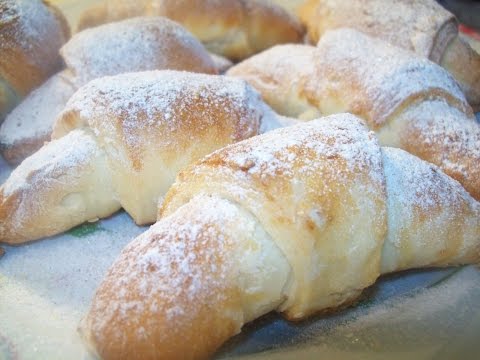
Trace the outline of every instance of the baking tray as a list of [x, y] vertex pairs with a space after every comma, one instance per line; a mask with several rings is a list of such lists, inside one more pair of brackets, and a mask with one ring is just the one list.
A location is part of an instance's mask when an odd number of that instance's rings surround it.
[[[380, 278], [376, 284], [366, 290], [359, 305], [328, 316], [320, 316], [298, 323], [287, 322], [279, 314], [269, 314], [245, 326], [242, 333], [230, 340], [216, 355], [217, 359], [414, 359], [480, 359], [480, 268], [472, 266], [411, 271]], [[77, 326], [82, 316], [87, 310], [95, 290], [109, 266], [128, 242], [147, 228], [135, 225], [126, 213], [120, 212], [110, 218], [94, 223], [87, 223], [61, 235], [16, 247], [3, 246], [6, 252], [0, 260], [0, 360], [35, 359], [91, 359], [77, 334]], [[61, 1], [60, 5], [72, 23], [76, 22], [78, 11], [95, 1]], [[7, 178], [11, 170], [0, 157], [0, 184]]]

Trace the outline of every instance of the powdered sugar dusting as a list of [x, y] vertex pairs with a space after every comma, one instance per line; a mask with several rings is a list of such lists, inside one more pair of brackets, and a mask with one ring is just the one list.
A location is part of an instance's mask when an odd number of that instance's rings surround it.
[[[228, 228], [228, 223], [234, 222], [239, 215], [238, 209], [231, 203], [224, 201], [217, 201], [207, 196], [201, 196], [199, 201], [181, 208], [174, 214], [157, 223], [127, 246], [108, 273], [94, 300], [88, 321], [92, 325], [90, 330], [98, 337], [102, 337], [106, 328], [111, 328], [111, 323], [122, 323], [110, 335], [117, 341], [123, 336], [129, 322], [135, 329], [138, 340], [144, 338], [145, 332], [141, 328], [147, 328], [147, 336], [151, 338], [154, 333], [160, 337], [150, 341], [160, 341], [183, 329], [185, 325], [195, 321], [201, 308], [212, 306], [212, 317], [215, 308], [229, 297], [232, 286], [236, 286], [231, 277], [231, 256], [227, 256], [233, 240], [224, 236], [222, 228]], [[141, 318], [142, 326], [135, 323]], [[201, 203], [201, 212], [197, 205]]]
[[[373, 36], [378, 37], [395, 45], [417, 53], [423, 57], [428, 58], [439, 50], [443, 52], [445, 44], [441, 43], [445, 32], [451, 31], [444, 25], [454, 21], [455, 16], [434, 1], [398, 0], [346, 0], [342, 1], [330, 0], [323, 0], [318, 3], [310, 22], [311, 31], [321, 38], [326, 30], [344, 27], [351, 27]], [[323, 21], [316, 20], [321, 18]]]
[[327, 32], [318, 43], [318, 61], [317, 65], [326, 81], [319, 81], [316, 92], [320, 97], [323, 92], [336, 88], [338, 81], [352, 82], [361, 89], [362, 97], [356, 100], [358, 104], [352, 103], [353, 108], [348, 110], [355, 112], [355, 106], [367, 107], [362, 110], [367, 112], [364, 116], [373, 128], [380, 126], [409, 98], [416, 96], [422, 99], [427, 97], [450, 98], [452, 105], [467, 113], [472, 112], [460, 88], [448, 72], [439, 66], [423, 58], [417, 57], [411, 53], [395, 47], [351, 29], [341, 29]]
[[50, 12], [43, 2], [38, 0], [4, 0], [2, 6], [2, 22], [8, 23], [15, 19], [20, 19], [19, 28], [18, 30], [23, 32], [22, 37], [15, 39], [26, 50], [32, 46], [31, 41], [34, 39], [45, 39], [50, 34], [55, 34], [56, 31], [51, 30], [55, 28], [52, 25], [56, 24], [56, 21], [51, 21], [54, 19], [54, 15]]
[[[41, 0], [4, 0], [0, 5], [0, 15], [2, 26], [2, 30], [0, 33], [0, 51], [10, 57], [15, 56], [12, 50], [20, 47], [27, 56], [23, 61], [26, 61], [28, 65], [33, 67], [40, 72], [40, 77], [39, 82], [47, 77], [57, 69], [60, 65], [60, 58], [58, 55], [58, 50], [65, 41], [68, 35], [63, 32], [62, 24], [57, 18]], [[25, 91], [28, 91], [32, 89], [17, 89], [23, 96]], [[14, 78], [16, 74], [8, 74]]]
[[[43, 151], [39, 152], [28, 158], [18, 167], [12, 172], [9, 178], [2, 187], [4, 196], [7, 196], [23, 187], [42, 186], [42, 184], [34, 181], [37, 179], [41, 182], [43, 179], [42, 172], [53, 173], [53, 169], [59, 173], [68, 173], [70, 168], [81, 166], [84, 162], [89, 160], [92, 154], [98, 149], [94, 139], [90, 136], [80, 136], [81, 130], [77, 130], [68, 134], [65, 139], [52, 141], [45, 146]], [[66, 142], [69, 146], [65, 147]], [[31, 205], [30, 203], [25, 205]]]
[[400, 147], [422, 158], [438, 165], [449, 175], [459, 180], [476, 199], [479, 195], [480, 177], [479, 159], [480, 127], [475, 122], [471, 109], [453, 78], [442, 68], [431, 62], [350, 29], [341, 29], [325, 33], [316, 49], [298, 45], [279, 46], [256, 56], [231, 69], [228, 73], [246, 78], [256, 86], [272, 107], [282, 112], [293, 111], [298, 115], [310, 118], [319, 112], [328, 114], [346, 111], [362, 117], [381, 139], [384, 145]]
[[[245, 82], [223, 77], [164, 70], [166, 71], [157, 71], [121, 74], [121, 75], [96, 79], [80, 89], [68, 103], [67, 108], [71, 107], [80, 111], [80, 116], [87, 119], [92, 117], [98, 109], [107, 108], [113, 113], [117, 115], [121, 114], [131, 121], [141, 112], [145, 115], [145, 122], [156, 122], [155, 115], [159, 113], [164, 114], [165, 120], [172, 123], [183, 112], [187, 110], [185, 105], [187, 101], [177, 104], [179, 97], [202, 100], [207, 94], [213, 97], [212, 102], [217, 102], [224, 98], [231, 98], [237, 104], [244, 107], [248, 105], [248, 98], [257, 95], [248, 88]], [[181, 106], [180, 110], [175, 110], [175, 106]], [[207, 109], [209, 104], [204, 104]]]
[[[41, 198], [47, 190], [58, 185], [58, 183], [66, 180], [62, 178], [82, 167], [89, 165], [92, 158], [97, 152], [98, 148], [95, 141], [91, 135], [85, 134], [83, 130], [76, 130], [61, 139], [50, 142], [39, 151], [20, 164], [10, 175], [6, 182], [0, 188], [0, 201], [2, 201], [2, 221], [7, 229], [20, 234], [24, 231], [28, 231], [32, 219], [45, 213], [45, 199]], [[0, 232], [3, 232], [3, 227], [0, 223]]]
[[[164, 70], [160, 71], [124, 74], [95, 80], [80, 89], [70, 100], [65, 108], [65, 112], [73, 111], [78, 113], [79, 117], [88, 121], [97, 135], [101, 134], [107, 140], [119, 131], [122, 139], [133, 154], [141, 154], [149, 145], [156, 148], [163, 147], [173, 149], [179, 144], [180, 138], [188, 137], [190, 142], [194, 140], [193, 136], [196, 132], [207, 131], [212, 128], [230, 128], [231, 143], [258, 134], [264, 117], [267, 122], [270, 115], [258, 94], [243, 81], [226, 77]], [[190, 134], [173, 135], [177, 130], [188, 125]], [[149, 134], [162, 133], [149, 141]]]
[[[54, 76], [32, 94], [16, 109], [11, 113], [0, 130], [0, 143], [17, 158], [23, 158], [39, 149], [43, 141], [49, 140], [53, 123], [75, 90], [92, 79], [104, 76], [137, 71], [163, 69], [165, 68], [215, 73], [215, 65], [208, 53], [199, 42], [187, 31], [179, 25], [167, 19], [161, 18], [137, 18], [113, 24], [109, 24], [82, 32], [74, 36], [62, 49], [62, 54], [69, 68]], [[16, 158], [9, 160], [16, 163]]]
[[94, 28], [85, 30], [77, 34], [61, 49], [61, 53], [67, 65], [74, 73], [79, 86], [99, 77], [135, 71], [142, 71], [166, 68], [208, 72], [215, 72], [215, 66], [208, 53], [199, 41], [194, 38], [189, 32], [179, 25], [165, 18], [155, 17], [141, 17], [104, 25]]
[[385, 147], [383, 151], [383, 160], [386, 179], [388, 218], [388, 233], [384, 245], [382, 257], [382, 273], [423, 266], [465, 263], [478, 261], [479, 255], [480, 203], [476, 202], [458, 182], [445, 174], [436, 166], [421, 160], [403, 150]]
[[[270, 1], [244, 0], [205, 0], [198, 2], [194, 2], [182, 0], [172, 1], [144, 1], [132, 6], [128, 0], [109, 0], [102, 3], [100, 9], [93, 7], [85, 12], [80, 19], [80, 28], [84, 28], [95, 24], [116, 21], [120, 19], [139, 15], [164, 16], [178, 22], [195, 34], [211, 51], [237, 60], [242, 59], [277, 43], [300, 42], [304, 32], [300, 22], [281, 7]], [[102, 12], [102, 16], [96, 16], [95, 11]]]
[[[402, 217], [413, 219], [420, 213], [427, 214], [437, 208], [441, 209], [454, 207], [463, 204], [465, 199], [471, 199], [469, 195], [460, 184], [442, 172], [439, 168], [432, 164], [426, 162], [400, 149], [384, 147], [382, 150], [384, 155], [384, 169], [387, 182], [387, 190], [389, 201], [393, 204], [391, 208], [401, 209], [402, 213]], [[461, 211], [459, 207], [452, 215]]]
[[[426, 101], [410, 108], [400, 115], [398, 121], [407, 121], [409, 130], [404, 134], [405, 140], [413, 136], [427, 148], [434, 149], [432, 158], [428, 160], [439, 166], [450, 175], [461, 180], [456, 173], [465, 178], [475, 180], [476, 174], [480, 175], [480, 124], [472, 117], [468, 117], [442, 100]], [[413, 154], [416, 149], [410, 149]]]
[[[192, 190], [216, 194], [239, 203], [258, 218], [268, 233], [288, 259], [295, 277], [285, 291], [288, 296], [287, 302], [283, 304], [283, 310], [304, 314], [323, 306], [328, 307], [329, 301], [348, 298], [354, 292], [350, 286], [352, 276], [339, 286], [332, 285], [335, 281], [325, 280], [329, 275], [326, 271], [329, 265], [342, 267], [342, 271], [348, 271], [360, 264], [359, 272], [364, 271], [365, 262], [377, 261], [379, 253], [373, 254], [381, 243], [382, 230], [385, 224], [384, 185], [380, 148], [374, 135], [361, 120], [350, 114], [340, 114], [270, 132], [229, 146], [210, 154], [190, 168], [183, 171], [167, 195], [161, 215], [169, 214], [192, 195]], [[345, 255], [341, 255], [333, 260], [315, 245], [326, 241], [322, 233], [328, 233], [330, 228], [333, 234], [337, 229], [345, 235], [348, 251], [355, 249], [358, 243], [364, 241], [365, 248], [357, 252], [357, 260], [354, 265], [343, 266], [335, 264], [337, 258], [340, 264]], [[364, 230], [357, 224], [360, 217], [371, 226], [366, 226], [365, 236], [357, 234]], [[350, 219], [347, 226], [342, 222], [333, 231], [335, 220], [343, 217]], [[370, 280], [363, 280], [366, 276], [351, 286], [368, 286]], [[308, 304], [302, 302], [305, 293], [315, 299]], [[323, 289], [315, 292], [310, 290], [323, 285]], [[292, 241], [292, 236], [299, 236], [298, 241]]]
[[75, 88], [70, 82], [63, 72], [52, 77], [40, 87], [35, 90], [20, 104], [10, 113], [0, 127], [0, 143], [8, 148], [16, 143], [32, 141], [40, 138], [46, 141], [50, 139], [51, 132], [53, 123], [56, 117], [63, 109], [67, 101], [74, 92]]
[[[342, 159], [350, 170], [359, 169], [368, 172], [378, 185], [384, 182], [379, 160], [379, 147], [374, 135], [366, 129], [364, 124], [355, 117], [348, 114], [340, 114], [307, 123], [273, 131], [264, 135], [260, 138], [253, 138], [238, 144], [231, 145], [236, 150], [225, 152], [221, 150], [205, 158], [214, 157], [218, 154], [224, 154], [226, 162], [231, 163], [250, 174], [256, 174], [261, 177], [270, 177], [280, 175], [292, 178], [295, 170], [301, 173], [311, 174], [326, 159]], [[307, 156], [311, 152], [315, 156]], [[294, 170], [293, 166], [300, 166]], [[337, 174], [341, 178], [342, 174]]]
[[230, 69], [227, 74], [246, 79], [260, 91], [265, 100], [277, 111], [285, 115], [311, 119], [323, 115], [342, 112], [350, 112], [365, 119], [371, 129], [377, 130], [382, 126], [409, 101], [418, 102], [433, 98], [446, 99], [453, 106], [471, 117], [471, 109], [458, 85], [448, 72], [432, 62], [351, 29], [340, 29], [327, 32], [320, 41], [317, 48], [304, 45], [283, 45], [274, 47], [243, 62]]
[[[321, 78], [315, 75], [316, 67], [315, 58], [316, 48], [312, 46], [289, 44], [275, 46], [239, 63], [228, 70], [227, 75], [245, 79], [261, 93], [263, 98], [274, 110], [283, 115], [307, 119], [303, 114], [312, 108], [316, 109], [318, 101], [315, 93], [309, 93], [310, 89], [305, 87], [312, 77], [318, 82]], [[307, 118], [312, 119], [320, 114], [314, 112]]]

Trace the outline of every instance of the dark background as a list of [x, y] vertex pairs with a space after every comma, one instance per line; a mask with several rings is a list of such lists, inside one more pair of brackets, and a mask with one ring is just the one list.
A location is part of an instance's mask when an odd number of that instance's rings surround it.
[[440, 4], [456, 15], [460, 22], [480, 32], [480, 1], [472, 0], [437, 0]]

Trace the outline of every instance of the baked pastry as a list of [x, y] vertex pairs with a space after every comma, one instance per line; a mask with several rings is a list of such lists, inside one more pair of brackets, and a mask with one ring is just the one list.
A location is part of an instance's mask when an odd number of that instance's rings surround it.
[[77, 86], [72, 82], [69, 71], [63, 71], [54, 75], [38, 88], [31, 92], [7, 117], [4, 122], [0, 127], [0, 151], [4, 159], [9, 163], [13, 165], [19, 163], [42, 147], [44, 143], [50, 140], [53, 124], [56, 117], [63, 109], [68, 100], [73, 94], [77, 90]]
[[82, 85], [91, 80], [102, 76], [113, 75], [128, 72], [162, 69], [181, 70], [216, 74], [217, 70], [208, 53], [203, 46], [190, 32], [180, 25], [164, 17], [139, 17], [114, 23], [106, 24], [93, 29], [87, 29], [75, 35], [61, 50], [61, 54], [68, 68], [74, 73], [77, 80]]
[[220, 74], [224, 74], [228, 69], [234, 65], [233, 62], [223, 56], [212, 53], [210, 53], [213, 63], [214, 61], [215, 66]]
[[298, 13], [302, 5], [303, 5], [308, 1], [306, 0], [266, 0], [272, 2], [282, 7], [288, 11], [290, 13], [296, 17]]
[[217, 70], [216, 65], [202, 44], [181, 26], [165, 18], [156, 17], [130, 19], [86, 30], [75, 35], [60, 51], [67, 66], [66, 70], [54, 76], [29, 96], [9, 115], [0, 129], [0, 150], [5, 159], [11, 164], [17, 164], [40, 148], [44, 142], [50, 140], [53, 123], [71, 95], [81, 86], [95, 78], [129, 72], [163, 69], [183, 70], [216, 74]]
[[0, 242], [15, 244], [60, 233], [86, 221], [108, 216], [123, 207], [132, 217], [137, 224], [146, 224], [155, 222], [157, 201], [173, 182], [178, 171], [188, 164], [220, 147], [252, 136], [280, 125], [274, 112], [260, 100], [260, 96], [243, 80], [219, 76], [165, 70], [125, 74], [93, 80], [74, 94], [56, 122], [52, 136], [53, 140], [19, 165], [0, 188]]
[[45, 1], [39, 0], [2, 0], [0, 4], [0, 123], [16, 104], [33, 89], [37, 87], [55, 72], [61, 69], [62, 61], [58, 54], [58, 50], [67, 40], [70, 34], [68, 25], [64, 17], [56, 8]]
[[313, 43], [317, 43], [326, 31], [343, 27], [354, 28], [371, 36], [377, 37], [389, 42], [396, 46], [415, 52], [419, 56], [427, 58], [439, 64], [450, 72], [460, 84], [470, 104], [476, 111], [480, 111], [480, 54], [476, 53], [464, 40], [459, 37], [458, 24], [455, 16], [433, 0], [309, 0], [298, 12], [308, 31], [308, 35]]
[[86, 10], [79, 20], [78, 29], [82, 29], [104, 23], [141, 15], [164, 16], [178, 22], [184, 26], [203, 42], [210, 51], [234, 60], [240, 60], [260, 51], [279, 43], [302, 42], [304, 31], [298, 20], [279, 6], [265, 1], [255, 0], [233, 0], [229, 1], [207, 0], [146, 0], [136, 1], [134, 5], [130, 0], [107, 0]]
[[475, 199], [480, 198], [480, 126], [476, 121], [471, 108], [453, 78], [441, 67], [423, 58], [351, 29], [339, 29], [325, 33], [320, 41], [317, 48], [305, 45], [284, 45], [275, 47], [244, 61], [229, 70], [227, 74], [245, 79], [259, 91], [266, 102], [276, 111], [284, 115], [309, 119], [334, 113], [347, 112], [353, 113], [366, 120], [369, 127], [376, 132], [381, 144], [401, 148], [440, 167], [443, 171], [460, 182]]
[[480, 261], [480, 205], [455, 181], [433, 166], [399, 149], [380, 148], [374, 135], [353, 115], [343, 114], [273, 131], [218, 150], [180, 173], [161, 207], [159, 221], [127, 246], [107, 273], [95, 295], [90, 309], [81, 325], [82, 333], [93, 352], [102, 359], [203, 359], [209, 357], [229, 338], [239, 332], [244, 324], [270, 311], [281, 311], [287, 318], [298, 320], [320, 311], [328, 311], [351, 303], [383, 273], [422, 266], [442, 266]]

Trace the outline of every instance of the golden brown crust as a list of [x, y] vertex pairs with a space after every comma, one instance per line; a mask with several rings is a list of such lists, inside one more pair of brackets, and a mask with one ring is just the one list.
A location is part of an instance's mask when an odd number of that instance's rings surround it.
[[8, 179], [0, 188], [0, 242], [12, 244], [18, 244], [57, 234], [89, 220], [108, 216], [119, 210], [120, 206], [113, 193], [109, 174], [103, 152], [97, 145], [91, 133], [81, 130], [76, 130], [61, 139], [49, 143], [32, 156], [28, 158], [13, 171]]
[[459, 111], [451, 108], [442, 101], [427, 101], [423, 104], [414, 104], [398, 115], [396, 122], [402, 122], [403, 126], [397, 134], [398, 138], [398, 146], [417, 156], [441, 167], [444, 172], [461, 183], [470, 194], [476, 199], [480, 199], [480, 127], [474, 118], [467, 118]]
[[39, 87], [31, 92], [7, 117], [0, 127], [0, 152], [6, 161], [12, 165], [17, 165], [26, 158], [41, 148], [45, 142], [50, 141], [52, 127], [57, 115], [61, 112], [67, 101], [76, 90], [76, 86], [72, 83], [67, 71], [63, 71], [53, 76]]
[[181, 26], [165, 18], [151, 17], [131, 19], [87, 30], [74, 36], [69, 42], [62, 47], [61, 53], [67, 65], [67, 69], [53, 76], [32, 92], [9, 114], [0, 128], [0, 150], [9, 163], [18, 163], [41, 147], [44, 141], [49, 140], [55, 119], [64, 107], [67, 101], [80, 86], [95, 78], [127, 72], [162, 69], [172, 69], [208, 73], [217, 73], [217, 67], [202, 44]]
[[449, 12], [432, 0], [419, 1], [415, 0], [310, 0], [300, 9], [300, 18], [307, 27], [309, 37], [315, 45], [327, 31], [345, 27], [353, 28], [371, 36], [380, 38], [391, 43], [396, 46], [415, 52], [421, 56], [429, 58], [438, 51], [438, 47], [442, 48], [441, 55], [450, 41], [438, 33], [443, 31], [450, 33], [450, 27], [445, 25], [455, 20], [454, 15]]
[[72, 35], [69, 23], [67, 19], [60, 9], [56, 6], [52, 4], [50, 0], [42, 0], [43, 2], [55, 16], [57, 20], [60, 24], [60, 26], [65, 37], [67, 41], [71, 36]]
[[259, 95], [243, 81], [227, 77], [174, 71], [151, 71], [125, 74], [93, 80], [76, 92], [69, 101], [54, 127], [52, 141], [22, 163], [0, 188], [0, 241], [19, 243], [59, 233], [93, 218], [101, 218], [122, 207], [140, 224], [154, 223], [158, 198], [165, 194], [180, 169], [214, 150], [231, 143], [259, 134], [270, 119], [271, 111], [260, 99]]
[[20, 100], [20, 99], [16, 92], [7, 81], [0, 76], [0, 123], [4, 119], [11, 110]]
[[76, 31], [79, 32], [85, 29], [98, 26], [108, 22], [114, 22], [138, 16], [143, 16], [150, 15], [146, 5], [149, 0], [138, 0], [134, 2], [127, 0], [117, 0], [109, 4], [103, 1], [88, 8], [82, 13], [77, 25]]
[[429, 266], [446, 266], [467, 263], [477, 263], [480, 259], [480, 203], [476, 202], [458, 183], [435, 166], [423, 161], [400, 149], [384, 147], [382, 151], [387, 193], [388, 231], [382, 254], [382, 273]]
[[[151, 12], [171, 19], [179, 23], [184, 26], [190, 31], [212, 52], [225, 56], [234, 60], [240, 57], [242, 51], [250, 52], [247, 36], [241, 25], [246, 21], [246, 19], [242, 1], [212, 1], [190, 0], [184, 1], [166, 0], [150, 2]], [[212, 27], [212, 19], [215, 20]]]
[[183, 25], [202, 41], [209, 50], [234, 60], [240, 60], [254, 53], [279, 43], [300, 42], [303, 36], [303, 28], [296, 19], [280, 7], [270, 3], [254, 0], [217, 1], [209, 0], [185, 0], [181, 1], [173, 0], [145, 0], [138, 6], [133, 7], [129, 1], [108, 1], [84, 13], [79, 22], [79, 30], [90, 26], [140, 15], [159, 16], [164, 16], [176, 21]]
[[[40, 0], [22, 1], [7, 0], [0, 3], [0, 78], [7, 82], [17, 98], [17, 102], [34, 88], [39, 85], [62, 66], [62, 62], [58, 52], [59, 48], [63, 45], [70, 35], [66, 20], [58, 10]], [[0, 113], [5, 113], [4, 109], [0, 109]], [[8, 104], [8, 108], [12, 108], [12, 104]]]
[[[287, 292], [289, 298], [280, 308], [291, 318], [302, 318], [324, 307], [336, 306], [358, 296], [361, 288], [369, 285], [376, 279], [381, 243], [386, 231], [384, 193], [379, 148], [373, 135], [352, 115], [337, 115], [324, 120], [324, 129], [321, 120], [276, 131], [235, 144], [212, 154], [181, 172], [166, 196], [158, 218], [172, 213], [198, 193], [214, 194], [239, 204], [253, 214], [271, 236], [292, 267], [294, 278]], [[354, 266], [345, 254], [351, 250], [352, 233], [342, 224], [351, 220], [355, 225], [355, 242], [359, 248], [364, 245], [365, 252], [357, 252]], [[369, 194], [368, 207], [363, 201], [359, 193]], [[335, 270], [326, 274], [318, 264]], [[337, 252], [337, 246], [344, 248], [343, 252]], [[344, 275], [340, 277], [331, 277], [333, 273]]]
[[299, 9], [308, 1], [306, 0], [269, 0], [271, 1], [287, 10], [290, 13], [295, 16], [299, 15], [298, 14]]
[[303, 41], [303, 28], [297, 21], [295, 17], [289, 16], [278, 8], [267, 2], [259, 0], [254, 1], [247, 1], [243, 4], [246, 11], [247, 26], [245, 26], [252, 51], [248, 56], [252, 55], [275, 45], [283, 43], [298, 43]]
[[[207, 359], [224, 342], [239, 331], [243, 321], [241, 298], [235, 279], [234, 259], [225, 255], [233, 252], [235, 233], [241, 230], [231, 214], [231, 208], [206, 199], [206, 203], [228, 212], [211, 218], [199, 212], [199, 205], [187, 206], [161, 224], [157, 224], [126, 247], [108, 273], [96, 293], [90, 310], [81, 327], [83, 335], [97, 354], [103, 359]], [[197, 225], [193, 232], [183, 224], [185, 217]]]
[[241, 62], [227, 71], [227, 75], [241, 78], [247, 81], [261, 93], [263, 99], [280, 114], [305, 120], [310, 120], [322, 115], [317, 109], [317, 101], [315, 94], [315, 87], [309, 86], [309, 82], [317, 82], [316, 77], [312, 70], [314, 66], [316, 49], [312, 46], [300, 45], [284, 45], [274, 47]]
[[[105, 358], [133, 358], [186, 359], [206, 358], [246, 322], [276, 308], [287, 312], [290, 317], [300, 318], [329, 305], [335, 306], [356, 297], [360, 290], [350, 288], [352, 283], [362, 288], [371, 284], [378, 275], [381, 239], [385, 234], [384, 196], [378, 143], [360, 122], [345, 121], [338, 115], [323, 131], [320, 122], [285, 129], [224, 148], [184, 171], [180, 177], [181, 181], [165, 200], [163, 219], [130, 244], [111, 268], [96, 295], [91, 309], [82, 325], [83, 333], [99, 355]], [[270, 285], [272, 281], [278, 283], [267, 305], [249, 315], [247, 309], [255, 308], [259, 299], [248, 294]], [[350, 252], [350, 246], [360, 247], [364, 244], [363, 250], [357, 251], [354, 265], [338, 248]], [[362, 211], [357, 194], [369, 192], [369, 208]], [[341, 219], [355, 219], [352, 231], [339, 228]], [[279, 266], [283, 275], [269, 280], [266, 275], [276, 271]], [[283, 254], [290, 264], [277, 266], [277, 260]], [[343, 177], [347, 184], [338, 183], [338, 177]], [[251, 279], [264, 279], [259, 284]], [[331, 273], [323, 272], [329, 266]], [[327, 191], [332, 197], [324, 196]]]
[[19, 141], [12, 144], [4, 144], [0, 143], [0, 152], [5, 160], [11, 165], [16, 165], [20, 164], [23, 160], [35, 152], [43, 146], [47, 142], [51, 139], [51, 134], [46, 134], [44, 135], [29, 139], [23, 139]]
[[459, 83], [474, 111], [480, 111], [480, 54], [470, 47], [468, 43], [459, 37], [458, 37], [453, 40], [444, 53], [442, 58], [440, 64], [452, 74]]
[[[161, 205], [159, 221], [146, 232], [131, 242], [111, 268], [96, 294], [91, 308], [82, 326], [82, 332], [94, 351], [104, 358], [139, 358], [178, 359], [206, 358], [245, 323], [273, 310], [283, 312], [288, 319], [299, 320], [314, 314], [331, 312], [353, 304], [364, 289], [374, 282], [381, 272], [409, 267], [477, 262], [480, 258], [480, 205], [456, 182], [431, 165], [399, 149], [380, 148], [374, 136], [359, 119], [349, 114], [342, 114], [262, 135], [220, 149], [182, 171]], [[431, 231], [425, 239], [421, 237], [422, 231]]]
[[104, 25], [77, 33], [60, 51], [63, 58], [69, 70], [73, 73], [77, 86], [81, 86], [92, 80], [102, 76], [115, 75], [127, 72], [134, 72], [167, 69], [216, 74], [217, 70], [209, 54], [204, 47], [193, 35], [180, 25], [166, 18], [156, 16], [154, 17], [138, 17]]
[[351, 29], [339, 29], [325, 33], [316, 48], [304, 45], [280, 45], [255, 56], [229, 69], [227, 74], [240, 77], [248, 81], [261, 93], [265, 101], [277, 111], [287, 115], [310, 119], [322, 114], [345, 112], [353, 113], [365, 119], [371, 129], [376, 131], [383, 145], [403, 148], [422, 158], [439, 166], [442, 170], [462, 183], [475, 198], [479, 199], [479, 181], [478, 164], [480, 160], [479, 146], [480, 126], [476, 123], [472, 110], [456, 82], [444, 69], [432, 62]]
[[413, 56], [411, 53], [390, 46], [385, 42], [369, 37], [351, 29], [341, 29], [327, 33], [316, 48], [306, 45], [280, 45], [265, 51], [229, 69], [226, 74], [243, 78], [260, 91], [265, 101], [280, 113], [289, 116], [299, 117], [305, 120], [312, 119], [318, 116], [341, 112], [349, 112], [364, 118], [372, 129], [379, 130], [398, 110], [411, 103], [419, 102], [428, 98], [444, 98], [452, 105], [471, 117], [473, 113], [458, 86], [446, 71], [428, 60]]
[[213, 53], [209, 53], [217, 69], [219, 74], [224, 74], [229, 68], [233, 66], [233, 62], [228, 59], [225, 57]]
[[[157, 71], [126, 74], [94, 80], [85, 86], [72, 97], [54, 127], [52, 138], [57, 138], [77, 127], [89, 126], [98, 134], [98, 141], [104, 144], [114, 176], [113, 180], [123, 207], [139, 225], [155, 222], [156, 198], [167, 191], [179, 170], [193, 161], [223, 146], [258, 134], [265, 116], [261, 101], [258, 96], [245, 82], [223, 77], [172, 71]], [[112, 141], [118, 145], [111, 147]]]
[[458, 36], [457, 22], [453, 14], [449, 12], [432, 0], [423, 1], [409, 0], [348, 0], [344, 1], [330, 0], [309, 0], [300, 11], [301, 20], [306, 24], [311, 42], [316, 43], [329, 30], [345, 27], [353, 28], [371, 36], [377, 37], [394, 45], [414, 52], [418, 55], [426, 58], [439, 64], [448, 70], [461, 85], [470, 104], [477, 111], [480, 107], [480, 55], [462, 42]]

